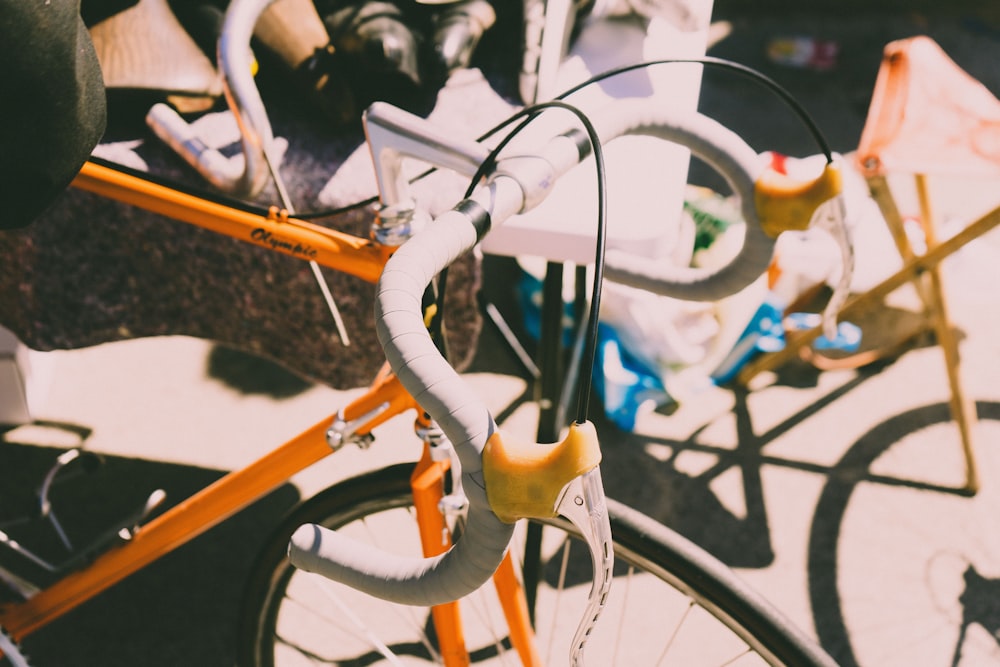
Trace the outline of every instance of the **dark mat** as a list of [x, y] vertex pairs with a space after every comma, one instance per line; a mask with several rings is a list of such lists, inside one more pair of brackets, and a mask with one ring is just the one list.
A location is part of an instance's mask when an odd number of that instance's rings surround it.
[[[216, 341], [274, 359], [297, 372], [340, 389], [368, 384], [384, 359], [372, 328], [372, 284], [324, 269], [352, 339], [351, 347], [343, 347], [307, 263], [73, 189], [61, 196], [47, 212], [27, 229], [0, 233], [0, 324], [12, 330], [26, 345], [35, 350], [71, 349], [131, 338], [166, 335], [188, 335]], [[364, 141], [360, 130], [334, 133], [323, 127], [322, 120], [302, 111], [302, 102], [278, 84], [268, 104], [276, 135], [289, 141], [281, 169], [298, 213], [332, 204], [320, 201], [320, 193], [338, 178], [348, 191], [372, 195], [370, 165], [337, 170]], [[208, 186], [152, 136], [142, 123], [144, 96], [115, 95], [112, 91], [111, 126], [100, 149], [104, 153], [120, 153], [135, 167], [207, 190]], [[479, 262], [470, 255], [455, 265], [449, 280], [446, 320], [455, 365], [462, 368], [472, 356], [481, 324], [475, 298], [479, 285]], [[357, 235], [367, 236], [372, 214], [366, 209], [322, 222]], [[278, 203], [271, 188], [258, 198], [258, 203]]]

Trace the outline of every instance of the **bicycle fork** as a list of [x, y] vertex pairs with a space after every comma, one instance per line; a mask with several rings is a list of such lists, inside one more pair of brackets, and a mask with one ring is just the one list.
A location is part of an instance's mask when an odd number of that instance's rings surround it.
[[[423, 452], [411, 475], [411, 487], [423, 555], [427, 558], [445, 553], [453, 544], [452, 534], [460, 532], [466, 506], [457, 465], [453, 466], [454, 450], [435, 423], [415, 404], [386, 366], [372, 383], [373, 390], [355, 400], [339, 412], [327, 435], [330, 445], [335, 449], [349, 443], [365, 447], [373, 440], [371, 429], [411, 406], [418, 410], [413, 429], [423, 443]], [[538, 652], [524, 583], [509, 552], [492, 578], [503, 615], [507, 624], [512, 646], [525, 667], [535, 667], [543, 664]], [[459, 601], [432, 607], [431, 612], [443, 662], [448, 667], [467, 667], [471, 662], [465, 641]]]
[[[431, 557], [445, 553], [452, 545], [452, 532], [460, 529], [465, 502], [460, 487], [460, 475], [452, 475], [452, 452], [450, 444], [425, 413], [420, 413], [415, 423], [415, 429], [424, 442], [423, 453], [411, 476], [411, 486], [424, 557]], [[510, 635], [511, 643], [524, 666], [537, 666], [542, 664], [536, 645], [524, 585], [508, 552], [493, 577], [493, 583]], [[431, 612], [444, 664], [448, 667], [466, 666], [470, 664], [470, 656], [465, 645], [459, 601], [433, 607]], [[445, 492], [450, 482], [450, 493]]]

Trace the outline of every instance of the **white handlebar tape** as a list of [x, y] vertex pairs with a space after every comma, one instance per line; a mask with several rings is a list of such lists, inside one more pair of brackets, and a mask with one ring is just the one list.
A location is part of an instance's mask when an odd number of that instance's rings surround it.
[[762, 169], [757, 153], [736, 134], [712, 119], [700, 114], [670, 115], [638, 100], [612, 104], [615, 113], [601, 116], [599, 130], [602, 135], [618, 136], [624, 133], [654, 136], [684, 145], [722, 175], [739, 199], [746, 226], [744, 243], [738, 254], [726, 265], [708, 270], [667, 264], [662, 260], [640, 257], [616, 250], [608, 250], [606, 254], [605, 277], [613, 281], [667, 296], [698, 301], [714, 301], [739, 291], [757, 279], [768, 268], [773, 254], [775, 241], [762, 231], [755, 205], [754, 194], [755, 183]]
[[496, 426], [492, 416], [453, 368], [443, 359], [428, 334], [421, 313], [421, 299], [424, 289], [434, 276], [477, 242], [476, 230], [466, 215], [452, 210], [435, 220], [426, 230], [403, 245], [388, 262], [378, 286], [376, 305], [376, 329], [390, 364], [407, 390], [436, 420], [453, 445], [461, 461], [464, 489], [469, 501], [468, 521], [460, 540], [444, 555], [434, 558], [401, 558], [350, 540], [334, 532], [309, 525], [301, 527], [292, 537], [289, 555], [294, 566], [316, 572], [371, 595], [397, 603], [427, 606], [455, 600], [472, 592], [492, 575], [502, 559], [514, 527], [499, 520], [488, 507], [482, 473], [481, 452]]
[[[568, 159], [565, 139], [543, 150], [543, 160], [552, 166], [552, 179], [537, 170], [538, 160], [513, 161], [461, 206], [442, 215], [397, 250], [387, 264], [378, 285], [375, 312], [377, 333], [391, 367], [407, 390], [436, 421], [453, 444], [461, 463], [464, 489], [469, 501], [468, 523], [459, 541], [446, 553], [435, 558], [405, 557], [388, 554], [315, 525], [302, 526], [291, 538], [289, 558], [296, 567], [318, 573], [363, 592], [395, 603], [428, 606], [454, 600], [471, 593], [491, 576], [501, 561], [514, 527], [499, 520], [489, 507], [483, 478], [481, 454], [496, 425], [489, 412], [462, 379], [440, 355], [425, 326], [421, 305], [423, 292], [435, 275], [472, 247], [490, 223], [497, 224], [535, 204], [554, 179], [579, 158]], [[731, 265], [712, 272], [685, 271], [678, 275], [642, 274], [619, 266], [612, 270], [616, 278], [650, 283], [650, 288], [675, 290], [686, 298], [715, 298], [733, 293], [758, 277], [768, 264], [774, 244], [759, 230], [753, 200], [756, 154], [736, 135], [701, 115], [679, 115], [642, 101], [611, 104], [609, 111], [593, 121], [603, 142], [625, 133], [648, 134], [683, 144], [722, 173], [743, 200], [747, 226], [747, 244]]]

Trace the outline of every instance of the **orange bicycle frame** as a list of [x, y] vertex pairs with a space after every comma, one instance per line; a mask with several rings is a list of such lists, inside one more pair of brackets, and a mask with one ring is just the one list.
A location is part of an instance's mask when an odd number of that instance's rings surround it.
[[73, 182], [71, 186], [114, 200], [119, 201], [227, 236], [304, 260], [312, 260], [323, 266], [375, 283], [393, 248], [288, 216], [288, 212], [273, 206], [265, 216], [181, 191], [128, 172], [88, 160]]
[[[426, 418], [395, 376], [384, 367], [367, 392], [350, 403], [339, 413], [323, 420], [241, 470], [233, 471], [140, 528], [129, 541], [104, 553], [84, 569], [71, 573], [27, 600], [0, 606], [0, 624], [18, 641], [221, 522], [279, 486], [291, 476], [335, 452], [326, 435], [332, 421], [357, 422], [356, 434], [367, 434], [378, 425], [410, 409], [418, 409], [417, 423], [426, 423]], [[425, 557], [443, 553], [452, 545], [447, 526], [439, 507], [450, 462], [433, 460], [427, 445], [410, 478]], [[512, 644], [526, 666], [541, 665], [536, 651], [525, 595], [508, 553], [493, 579], [510, 632]], [[450, 667], [470, 664], [464, 642], [458, 602], [431, 609], [446, 666]]]
[[[351, 423], [355, 434], [365, 435], [380, 424], [412, 408], [418, 409], [418, 422], [426, 417], [385, 364], [367, 391], [335, 415], [329, 416], [244, 468], [229, 473], [141, 527], [130, 540], [103, 553], [85, 568], [72, 572], [25, 601], [0, 605], [0, 624], [17, 642], [132, 574], [207, 531], [287, 481], [290, 477], [335, 452], [327, 433], [334, 420]], [[296, 219], [274, 206], [266, 216], [169, 187], [130, 172], [88, 160], [73, 182], [73, 187], [275, 251], [375, 282], [393, 248]], [[412, 476], [414, 500], [426, 556], [444, 552], [451, 544], [444, 519], [438, 508], [448, 463], [432, 461], [427, 447]], [[524, 665], [539, 665], [524, 592], [508, 553], [493, 580], [515, 645]], [[457, 602], [431, 610], [448, 667], [468, 665]]]
[[[326, 436], [333, 417], [326, 418], [250, 465], [230, 473], [148, 523], [126, 543], [107, 552], [84, 569], [73, 572], [24, 602], [0, 605], [0, 623], [16, 640], [26, 636], [165, 554], [211, 528], [280, 485], [295, 474], [333, 452]], [[154, 180], [93, 161], [86, 162], [72, 183], [73, 187], [292, 256], [315, 262], [375, 283], [393, 248], [289, 217], [276, 207], [265, 216], [175, 189]], [[366, 394], [351, 403], [337, 418], [365, 421], [360, 427], [368, 430], [416, 405], [395, 378], [383, 368]], [[375, 405], [385, 408], [373, 412]]]
[[[27, 600], [0, 606], [0, 624], [18, 640], [59, 617], [138, 570], [208, 530], [279, 486], [295, 474], [334, 452], [326, 436], [334, 416], [326, 418], [243, 469], [231, 472], [141, 527], [129, 541], [104, 553], [84, 569], [71, 573]], [[361, 419], [371, 411], [370, 405], [385, 405], [385, 409], [358, 428], [358, 433], [366, 433], [378, 424], [415, 406], [412, 400], [395, 377], [382, 373], [366, 394], [351, 403], [337, 417], [350, 420]]]

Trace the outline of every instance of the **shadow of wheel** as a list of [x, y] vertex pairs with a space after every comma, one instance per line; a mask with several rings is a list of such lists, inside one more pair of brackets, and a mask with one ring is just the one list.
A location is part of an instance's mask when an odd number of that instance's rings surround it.
[[899, 414], [876, 426], [851, 446], [833, 471], [818, 500], [810, 537], [808, 557], [809, 594], [820, 643], [842, 667], [885, 667], [920, 664], [928, 667], [1000, 664], [1000, 533], [996, 529], [1000, 498], [1000, 403], [978, 402], [977, 456], [985, 483], [975, 496], [961, 489], [963, 477], [956, 430], [946, 403], [924, 406]]

